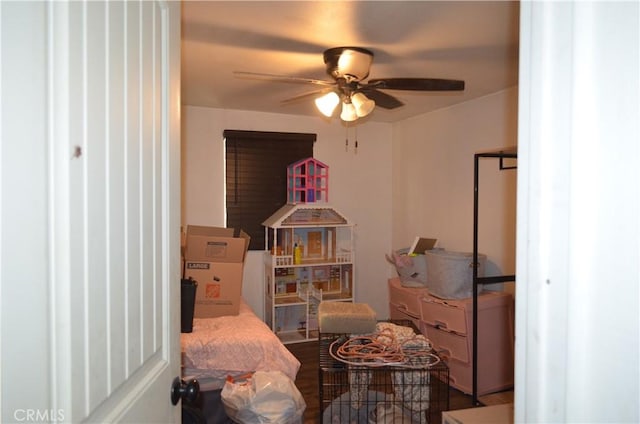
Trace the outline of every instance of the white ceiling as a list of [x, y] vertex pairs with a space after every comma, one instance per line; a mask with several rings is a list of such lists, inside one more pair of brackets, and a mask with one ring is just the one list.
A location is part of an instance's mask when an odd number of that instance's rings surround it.
[[466, 82], [465, 92], [415, 92], [391, 90], [385, 92], [399, 98], [405, 105], [391, 111], [377, 107], [365, 120], [392, 122], [489, 94], [517, 84], [518, 58], [519, 2], [453, 1], [350, 1], [333, 2], [311, 1], [184, 1], [182, 12], [182, 103], [187, 105], [304, 115], [320, 116], [310, 97], [288, 102], [283, 101], [318, 89], [317, 85], [238, 78], [232, 71], [244, 71], [333, 81], [326, 73], [322, 55], [324, 49], [341, 46], [356, 46], [370, 49], [375, 55], [369, 78], [412, 77], [458, 79]]

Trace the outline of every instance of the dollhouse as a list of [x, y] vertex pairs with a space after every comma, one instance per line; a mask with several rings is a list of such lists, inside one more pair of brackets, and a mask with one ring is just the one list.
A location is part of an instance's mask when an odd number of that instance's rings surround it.
[[328, 185], [329, 167], [312, 157], [291, 164], [287, 171], [287, 190], [288, 202], [264, 222], [265, 230], [265, 321], [284, 343], [290, 343], [318, 339], [317, 307], [321, 301], [342, 301], [352, 302], [354, 298], [354, 255], [353, 222], [336, 209], [328, 204]]

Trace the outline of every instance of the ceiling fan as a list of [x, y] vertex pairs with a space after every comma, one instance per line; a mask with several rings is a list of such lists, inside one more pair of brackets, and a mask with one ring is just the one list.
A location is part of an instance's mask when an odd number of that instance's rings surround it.
[[305, 97], [321, 95], [315, 99], [316, 106], [326, 117], [331, 117], [339, 103], [343, 102], [340, 116], [343, 121], [354, 121], [369, 114], [376, 105], [386, 109], [394, 109], [403, 105], [402, 101], [380, 90], [441, 91], [459, 91], [464, 90], [465, 85], [464, 81], [458, 80], [426, 78], [380, 78], [364, 81], [369, 75], [370, 69], [374, 55], [372, 51], [359, 47], [335, 47], [324, 51], [323, 57], [327, 72], [334, 80], [329, 81], [306, 78], [236, 71], [233, 73], [241, 77], [265, 79], [286, 82], [312, 84], [325, 87], [319, 90], [289, 99], [288, 101], [297, 100]]

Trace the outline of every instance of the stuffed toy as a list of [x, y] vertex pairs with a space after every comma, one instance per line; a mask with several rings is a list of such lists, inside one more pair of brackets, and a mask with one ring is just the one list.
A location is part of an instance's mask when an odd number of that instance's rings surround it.
[[399, 276], [402, 286], [407, 287], [426, 287], [427, 283], [427, 269], [425, 255], [419, 255], [411, 256], [404, 254], [400, 254], [392, 251], [391, 256], [385, 255], [387, 261], [394, 265]]

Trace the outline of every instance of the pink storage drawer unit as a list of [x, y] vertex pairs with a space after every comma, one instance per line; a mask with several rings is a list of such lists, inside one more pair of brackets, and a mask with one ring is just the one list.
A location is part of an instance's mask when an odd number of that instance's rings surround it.
[[[482, 395], [513, 387], [514, 345], [514, 325], [513, 298], [510, 293], [498, 292], [484, 292], [478, 296], [478, 394]], [[432, 342], [450, 368], [450, 381], [452, 386], [466, 393], [472, 393], [472, 372], [473, 344], [472, 336], [473, 302], [472, 298], [449, 300], [441, 299], [428, 295], [423, 295], [421, 302], [421, 314], [420, 329]]]
[[411, 288], [402, 286], [399, 277], [388, 279], [389, 306], [390, 314], [390, 318], [396, 320], [408, 319], [413, 321], [417, 328], [420, 328], [421, 306], [421, 297], [428, 294], [427, 288]]

